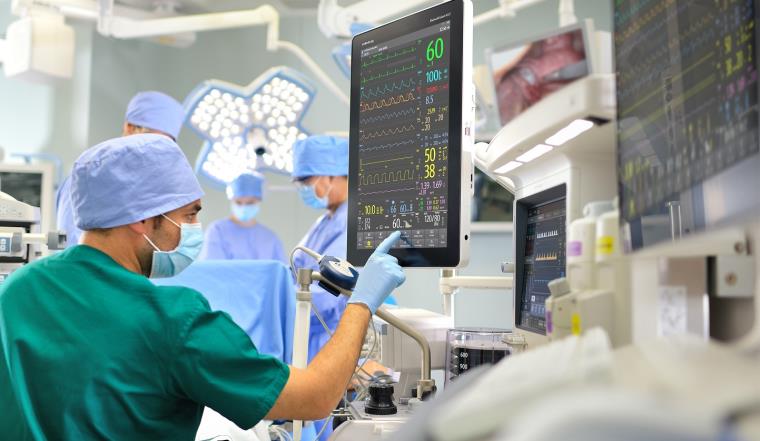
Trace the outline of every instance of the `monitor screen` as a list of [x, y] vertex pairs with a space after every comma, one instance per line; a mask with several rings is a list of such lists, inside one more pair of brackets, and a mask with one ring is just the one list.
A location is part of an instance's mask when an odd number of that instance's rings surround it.
[[460, 198], [462, 139], [463, 1], [448, 2], [356, 36], [353, 40], [349, 190], [349, 260], [361, 266], [381, 241], [394, 231], [400, 230], [403, 237], [392, 250], [403, 266], [457, 266], [459, 259]]
[[544, 335], [546, 334], [545, 303], [550, 294], [548, 285], [551, 281], [565, 276], [566, 272], [565, 260], [566, 240], [566, 191], [564, 185], [540, 193], [518, 201], [516, 205], [516, 224], [515, 238], [516, 248], [515, 324], [518, 328]]
[[492, 73], [501, 125], [506, 124], [541, 99], [571, 82], [587, 75], [589, 71], [583, 32], [579, 27], [541, 38], [489, 51], [488, 59]]
[[41, 206], [43, 177], [43, 173], [29, 172], [14, 172], [0, 171], [0, 191], [9, 195], [17, 200], [39, 208]]
[[623, 239], [628, 250], [635, 250], [661, 241], [677, 239], [688, 234], [730, 224], [760, 212], [760, 199], [756, 196], [760, 183], [760, 141], [758, 134], [757, 10], [753, 1], [731, 1], [727, 2], [682, 0], [644, 3], [633, 0], [615, 1], [615, 55], [617, 71], [618, 137], [618, 184]]

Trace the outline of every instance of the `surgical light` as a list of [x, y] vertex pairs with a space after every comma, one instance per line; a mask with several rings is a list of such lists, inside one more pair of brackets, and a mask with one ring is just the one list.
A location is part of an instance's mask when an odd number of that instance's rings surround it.
[[[333, 59], [343, 74], [350, 79], [351, 73], [351, 41], [349, 41], [339, 45], [333, 49], [332, 54]], [[355, 35], [373, 28], [374, 25], [366, 23], [353, 23], [351, 26], [351, 34]]]
[[[307, 137], [310, 133], [302, 127], [302, 120], [314, 98], [316, 90], [301, 73], [287, 67], [276, 67], [265, 72], [245, 87], [217, 80], [204, 81], [193, 90], [185, 100], [186, 123], [205, 141], [196, 162], [196, 172], [222, 187], [244, 172], [265, 170], [285, 174], [292, 173], [292, 146], [295, 141]], [[282, 95], [286, 92], [298, 98], [292, 102]]]
[[541, 144], [539, 144], [529, 150], [516, 158], [516, 160], [520, 162], [525, 163], [529, 162], [553, 150], [552, 146]]
[[592, 128], [595, 124], [591, 121], [582, 119], [576, 119], [564, 128], [559, 131], [545, 141], [548, 144], [555, 146], [560, 146], [578, 136], [582, 133]]

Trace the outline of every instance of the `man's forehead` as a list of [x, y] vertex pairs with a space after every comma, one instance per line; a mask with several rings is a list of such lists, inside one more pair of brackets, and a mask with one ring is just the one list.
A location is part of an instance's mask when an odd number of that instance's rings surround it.
[[202, 205], [201, 200], [197, 200], [179, 208], [178, 211], [199, 211], [202, 209]]

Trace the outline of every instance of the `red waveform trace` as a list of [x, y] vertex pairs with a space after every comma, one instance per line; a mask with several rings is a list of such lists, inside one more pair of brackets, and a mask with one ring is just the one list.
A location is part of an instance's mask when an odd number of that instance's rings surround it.
[[428, 94], [432, 93], [436, 93], [442, 90], [448, 90], [449, 86], [448, 84], [441, 84], [443, 85], [438, 85], [427, 87], [424, 92]]

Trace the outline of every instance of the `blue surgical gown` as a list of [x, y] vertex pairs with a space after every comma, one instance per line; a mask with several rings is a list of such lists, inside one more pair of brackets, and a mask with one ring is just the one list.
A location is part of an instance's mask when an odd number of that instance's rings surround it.
[[[318, 218], [299, 245], [313, 250], [322, 255], [329, 255], [345, 259], [347, 251], [347, 203], [343, 202], [334, 213], [329, 212]], [[314, 283], [312, 287], [312, 302], [331, 330], [335, 330], [347, 303], [347, 297], [343, 296], [337, 297], [325, 291]], [[312, 312], [310, 327], [309, 352], [309, 362], [313, 359], [330, 337]], [[312, 257], [298, 250], [294, 257], [295, 268], [311, 268], [316, 271], [318, 267], [317, 263]]]
[[[329, 212], [318, 218], [299, 245], [313, 250], [323, 255], [329, 255], [345, 259], [347, 252], [347, 203], [343, 202], [333, 214]], [[331, 330], [334, 332], [346, 306], [347, 296], [336, 297], [313, 283], [312, 288], [312, 302]], [[310, 324], [309, 347], [309, 363], [330, 338], [312, 311]], [[311, 257], [298, 250], [294, 257], [295, 268], [311, 268], [318, 271], [317, 262]], [[316, 431], [321, 430], [323, 424], [332, 424], [331, 420], [314, 422]], [[332, 431], [329, 426], [324, 432], [320, 440], [326, 440]]]
[[[316, 221], [304, 238], [300, 241], [299, 245], [313, 250], [322, 255], [328, 255], [346, 259], [347, 253], [347, 203], [343, 202], [334, 213], [326, 213]], [[323, 318], [330, 329], [334, 332], [345, 308], [348, 298], [342, 295], [337, 297], [327, 292], [315, 283], [312, 286], [312, 302]], [[314, 358], [330, 337], [313, 313], [312, 314], [310, 324], [309, 347], [309, 363]], [[315, 260], [301, 251], [297, 251], [294, 258], [295, 268], [311, 268], [318, 271], [318, 266]], [[332, 431], [329, 427], [323, 434], [320, 440], [328, 439]], [[321, 430], [324, 421], [316, 421], [315, 426], [317, 431]], [[395, 299], [389, 298], [386, 303], [395, 304]], [[331, 420], [327, 420], [327, 424], [332, 424]]]
[[77, 245], [82, 232], [75, 224], [73, 207], [71, 200], [71, 180], [69, 176], [62, 181], [58, 189], [56, 197], [57, 226], [58, 230], [63, 231], [67, 234], [67, 247], [72, 247]]
[[217, 260], [243, 259], [250, 260], [276, 260], [287, 264], [283, 246], [280, 240], [273, 231], [259, 223], [251, 227], [240, 226], [230, 219], [223, 219], [210, 223], [205, 234], [204, 247], [200, 259]]

